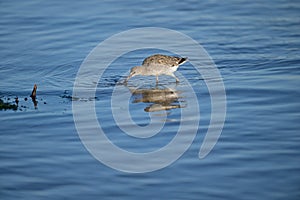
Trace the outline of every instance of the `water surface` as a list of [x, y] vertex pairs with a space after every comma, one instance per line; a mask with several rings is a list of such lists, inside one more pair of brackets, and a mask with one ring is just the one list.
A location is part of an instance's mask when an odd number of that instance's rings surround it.
[[[63, 1], [26, 1], [20, 2], [8, 1], [0, 3], [0, 98], [10, 102], [18, 95], [21, 105], [17, 111], [0, 111], [0, 195], [1, 199], [84, 199], [142, 199], [298, 199], [300, 195], [299, 157], [300, 153], [299, 119], [300, 93], [298, 88], [300, 75], [300, 42], [299, 38], [300, 4], [296, 1], [250, 1], [235, 0], [223, 2], [217, 1], [190, 1], [169, 3], [157, 1], [121, 2], [91, 0], [83, 2]], [[114, 34], [133, 28], [140, 27], [163, 27], [180, 31], [198, 41], [207, 51], [215, 62], [222, 75], [227, 95], [227, 113], [225, 125], [221, 137], [211, 153], [205, 159], [199, 160], [198, 153], [209, 124], [211, 108], [209, 94], [205, 83], [189, 63], [184, 64], [178, 71], [186, 78], [193, 87], [200, 88], [196, 94], [200, 101], [201, 118], [196, 138], [186, 153], [178, 160], [168, 167], [154, 172], [142, 174], [128, 174], [111, 169], [94, 159], [81, 143], [73, 121], [71, 100], [73, 83], [80, 65], [91, 50], [104, 40]], [[97, 90], [96, 97], [97, 115], [101, 119], [102, 127], [110, 133], [108, 137], [123, 148], [136, 152], [150, 151], [167, 143], [176, 133], [181, 108], [169, 109], [163, 134], [144, 143], [141, 139], [136, 139], [121, 135], [113, 120], [109, 106], [111, 94], [117, 82], [130, 67], [137, 65], [148, 55], [160, 51], [156, 49], [131, 52], [116, 60], [105, 74]], [[132, 117], [135, 122], [143, 126], [149, 124], [149, 113], [144, 110], [152, 104], [144, 102], [134, 103], [135, 98], [142, 97], [133, 95], [130, 104]], [[38, 84], [38, 105], [36, 109], [29, 97], [34, 83]], [[173, 100], [173, 105], [178, 105], [187, 99]], [[164, 81], [173, 87], [171, 78]], [[150, 88], [156, 87], [150, 83]], [[157, 120], [163, 117], [158, 115]]]

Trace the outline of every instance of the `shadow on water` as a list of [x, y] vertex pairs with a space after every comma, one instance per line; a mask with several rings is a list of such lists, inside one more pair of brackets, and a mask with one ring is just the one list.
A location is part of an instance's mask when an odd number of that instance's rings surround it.
[[154, 88], [138, 88], [128, 87], [134, 99], [131, 103], [150, 103], [150, 105], [147, 105], [144, 110], [146, 112], [155, 112], [165, 110], [176, 109], [185, 107], [186, 106], [180, 104], [181, 99], [180, 101], [180, 96], [181, 92], [176, 90], [177, 89], [165, 88], [161, 88], [157, 86]]

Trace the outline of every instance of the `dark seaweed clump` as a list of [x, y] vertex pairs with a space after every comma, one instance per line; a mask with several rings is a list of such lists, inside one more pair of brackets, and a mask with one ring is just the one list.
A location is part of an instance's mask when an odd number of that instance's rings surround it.
[[0, 100], [0, 110], [17, 110], [18, 109], [18, 105], [14, 104], [15, 103], [5, 102], [1, 99]]

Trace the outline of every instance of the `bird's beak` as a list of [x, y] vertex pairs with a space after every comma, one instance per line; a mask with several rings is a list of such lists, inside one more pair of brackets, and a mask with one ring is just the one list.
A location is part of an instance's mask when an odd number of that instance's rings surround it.
[[135, 74], [135, 72], [131, 72], [127, 78], [126, 77], [125, 83], [127, 83], [129, 79], [133, 77]]

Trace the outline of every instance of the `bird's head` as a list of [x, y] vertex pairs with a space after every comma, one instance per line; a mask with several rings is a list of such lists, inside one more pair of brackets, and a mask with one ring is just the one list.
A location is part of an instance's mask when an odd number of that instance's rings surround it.
[[126, 84], [128, 80], [133, 77], [137, 75], [139, 75], [143, 73], [143, 67], [139, 66], [134, 66], [136, 67], [132, 67], [130, 73], [128, 77], [126, 78], [125, 82]]

